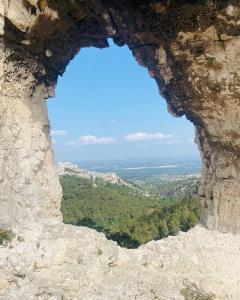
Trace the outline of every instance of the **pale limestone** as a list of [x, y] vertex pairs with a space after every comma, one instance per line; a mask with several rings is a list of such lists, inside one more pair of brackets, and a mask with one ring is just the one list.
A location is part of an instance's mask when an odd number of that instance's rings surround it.
[[178, 300], [183, 299], [179, 291], [188, 283], [194, 283], [206, 292], [215, 294], [216, 300], [239, 299], [240, 287], [240, 267], [239, 263], [240, 249], [240, 237], [229, 233], [227, 234], [208, 230], [198, 226], [186, 233], [181, 233], [175, 237], [170, 237], [161, 241], [153, 241], [135, 250], [128, 250], [120, 247], [114, 242], [106, 240], [104, 235], [88, 228], [65, 225], [60, 225], [43, 234], [34, 227], [35, 236], [30, 232], [26, 232], [22, 237], [24, 241], [14, 240], [9, 247], [0, 247], [1, 260], [0, 267], [0, 282], [4, 289], [4, 295], [0, 294], [0, 300], [31, 299], [81, 299], [85, 300], [126, 299], [139, 299], [146, 300], [157, 299], [168, 300], [173, 299]]

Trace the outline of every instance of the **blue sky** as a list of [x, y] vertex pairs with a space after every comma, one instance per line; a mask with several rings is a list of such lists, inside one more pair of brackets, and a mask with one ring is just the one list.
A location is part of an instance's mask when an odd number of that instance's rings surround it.
[[192, 124], [184, 118], [175, 118], [167, 112], [166, 104], [159, 94], [156, 83], [148, 74], [147, 70], [137, 64], [130, 51], [126, 46], [119, 48], [110, 41], [110, 47], [106, 49], [86, 48], [81, 51], [68, 66], [66, 72], [58, 81], [55, 98], [48, 100], [49, 117], [52, 125], [52, 137], [56, 160], [84, 161], [95, 160], [133, 159], [197, 158], [199, 154], [196, 146], [193, 142], [194, 136], [194, 129]]

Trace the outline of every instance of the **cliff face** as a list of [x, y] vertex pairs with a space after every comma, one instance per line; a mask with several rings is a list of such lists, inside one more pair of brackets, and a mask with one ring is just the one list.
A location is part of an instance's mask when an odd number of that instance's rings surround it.
[[[67, 64], [81, 48], [91, 46], [103, 48], [108, 46], [107, 38], [112, 38], [117, 45], [128, 45], [137, 61], [148, 69], [150, 74], [156, 81], [161, 95], [166, 99], [170, 112], [176, 116], [185, 115], [196, 126], [196, 139], [202, 156], [203, 170], [199, 193], [203, 209], [202, 221], [209, 229], [240, 233], [240, 148], [240, 108], [239, 101], [240, 85], [239, 56], [240, 48], [240, 10], [238, 2], [233, 0], [219, 1], [204, 0], [200, 1], [175, 0], [155, 1], [125, 0], [119, 1], [81, 0], [0, 0], [0, 153], [0, 226], [11, 227], [16, 233], [23, 232], [26, 242], [14, 244], [14, 249], [1, 250], [4, 258], [0, 265], [0, 291], [5, 299], [23, 299], [26, 294], [31, 299], [80, 299], [83, 291], [91, 299], [128, 299], [135, 297], [139, 299], [154, 299], [157, 287], [160, 283], [167, 299], [182, 299], [177, 290], [182, 284], [184, 277], [191, 277], [204, 283], [211, 282], [220, 299], [237, 299], [237, 277], [239, 272], [235, 257], [239, 248], [236, 240], [233, 256], [217, 261], [214, 252], [208, 256], [216, 245], [218, 260], [230, 249], [219, 249], [222, 239], [222, 234], [208, 233], [209, 237], [213, 236], [211, 247], [206, 251], [201, 229], [196, 229], [196, 247], [184, 249], [187, 243], [193, 238], [190, 234], [176, 239], [178, 247], [174, 262], [168, 257], [163, 258], [168, 261], [164, 277], [156, 260], [151, 260], [152, 275], [141, 267], [144, 276], [138, 278], [125, 267], [132, 261], [132, 270], [138, 272], [139, 261], [143, 262], [144, 255], [157, 257], [159, 249], [163, 251], [169, 248], [157, 243], [147, 250], [139, 250], [134, 258], [130, 252], [124, 253], [95, 232], [61, 225], [60, 203], [61, 190], [53, 163], [50, 136], [50, 126], [45, 103], [46, 99], [53, 96], [58, 75], [62, 75]], [[202, 276], [212, 272], [214, 260], [217, 266], [222, 263], [222, 274], [235, 274], [235, 278], [231, 281], [215, 272], [212, 278]], [[24, 283], [12, 281], [11, 276], [25, 270], [29, 275]], [[103, 245], [105, 256], [98, 258], [95, 251], [99, 245]], [[71, 283], [65, 281], [66, 276], [60, 278], [59, 270], [69, 276]], [[79, 278], [87, 278], [80, 287], [73, 270]], [[115, 272], [109, 270], [116, 260], [118, 266]], [[82, 258], [75, 253], [77, 248], [82, 248]], [[117, 279], [122, 280], [121, 288], [116, 290]], [[176, 283], [174, 288], [170, 283], [172, 275]], [[29, 291], [29, 282], [36, 285]], [[179, 253], [183, 254], [184, 262], [178, 257]], [[176, 246], [169, 239], [167, 245]], [[109, 291], [108, 286], [112, 287], [116, 294]], [[141, 287], [149, 292], [141, 294]], [[130, 290], [129, 282], [136, 285]], [[233, 243], [231, 235], [228, 235], [229, 242]], [[96, 289], [89, 283], [95, 281]], [[221, 291], [221, 283], [227, 281]], [[100, 290], [99, 285], [104, 286], [104, 292]], [[37, 292], [31, 298], [30, 291]], [[127, 287], [126, 298], [122, 296]], [[49, 278], [49, 283], [44, 282], [44, 278]], [[195, 263], [205, 268], [195, 267]], [[93, 277], [97, 273], [101, 279]], [[58, 278], [59, 285], [53, 279]], [[16, 259], [21, 254], [23, 259]], [[166, 272], [174, 269], [176, 272]], [[197, 254], [201, 245], [202, 250]]]

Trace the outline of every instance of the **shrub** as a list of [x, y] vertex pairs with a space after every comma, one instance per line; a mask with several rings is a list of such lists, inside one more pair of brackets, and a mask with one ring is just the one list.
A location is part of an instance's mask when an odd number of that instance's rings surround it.
[[184, 298], [184, 300], [214, 300], [215, 298], [214, 294], [208, 294], [201, 289], [197, 287], [197, 285], [193, 283], [187, 283], [186, 286], [186, 288], [183, 288], [180, 292], [181, 294]]
[[4, 229], [1, 229], [0, 227], [0, 245], [5, 245], [5, 244], [13, 239], [14, 235], [12, 232], [12, 231]]

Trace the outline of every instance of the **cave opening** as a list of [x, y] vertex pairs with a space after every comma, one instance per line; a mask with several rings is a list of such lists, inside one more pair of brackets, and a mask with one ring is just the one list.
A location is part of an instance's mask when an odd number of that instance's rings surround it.
[[156, 83], [149, 75], [147, 71], [136, 62], [127, 46], [119, 48], [109, 39], [110, 47], [103, 50], [95, 48], [82, 48], [79, 54], [70, 63], [65, 74], [58, 81], [55, 100], [48, 100], [48, 107], [52, 128], [51, 133], [56, 163], [58, 167], [60, 180], [63, 190], [61, 209], [65, 223], [93, 228], [105, 233], [107, 237], [116, 241], [122, 246], [129, 248], [135, 248], [146, 242], [177, 234], [179, 230], [186, 231], [197, 223], [200, 213], [196, 192], [201, 166], [198, 149], [194, 142], [194, 128], [186, 118], [174, 118], [169, 114], [165, 101], [160, 98]]

